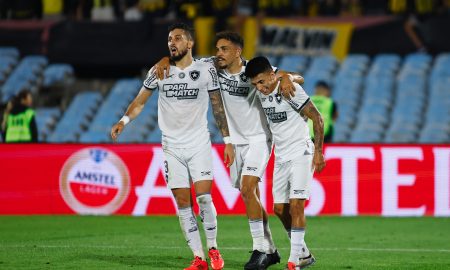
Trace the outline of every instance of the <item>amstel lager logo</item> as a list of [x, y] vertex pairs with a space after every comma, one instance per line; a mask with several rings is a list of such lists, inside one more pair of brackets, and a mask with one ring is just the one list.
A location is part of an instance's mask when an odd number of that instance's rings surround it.
[[63, 198], [68, 205], [76, 212], [80, 214], [85, 214], [106, 215], [114, 213], [123, 203], [127, 198], [129, 193], [130, 181], [128, 170], [123, 161], [114, 153], [106, 149], [97, 148], [85, 148], [71, 155], [62, 168], [60, 176], [60, 191]]

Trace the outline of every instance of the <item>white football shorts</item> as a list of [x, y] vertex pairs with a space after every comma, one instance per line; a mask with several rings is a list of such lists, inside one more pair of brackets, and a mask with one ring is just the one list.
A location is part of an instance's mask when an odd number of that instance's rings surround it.
[[274, 203], [289, 203], [289, 199], [309, 199], [310, 191], [310, 186], [313, 176], [312, 163], [314, 151], [314, 145], [310, 143], [301, 148], [300, 152], [304, 154], [289, 161], [274, 164], [273, 187], [273, 193]]
[[272, 148], [272, 143], [263, 141], [264, 142], [256, 142], [248, 144], [243, 144], [233, 145], [235, 152], [235, 159], [234, 163], [230, 167], [230, 174], [232, 182], [232, 186], [238, 189], [242, 188], [241, 187], [241, 179], [243, 175], [255, 176], [261, 179], [266, 169], [267, 164], [271, 154]]
[[164, 175], [167, 185], [170, 189], [181, 188], [190, 188], [192, 182], [196, 182], [202, 180], [213, 180], [212, 152], [211, 143], [208, 143], [194, 148], [175, 148], [163, 146], [164, 158]]

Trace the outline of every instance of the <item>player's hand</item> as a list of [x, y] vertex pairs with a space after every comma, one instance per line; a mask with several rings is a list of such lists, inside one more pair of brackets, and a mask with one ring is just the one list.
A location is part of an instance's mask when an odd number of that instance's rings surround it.
[[121, 133], [123, 130], [125, 125], [124, 124], [122, 121], [120, 121], [114, 125], [111, 129], [111, 137], [114, 142], [116, 142], [118, 137]]
[[290, 100], [291, 98], [295, 96], [295, 87], [290, 74], [284, 74], [280, 79], [280, 84], [279, 89], [280, 93], [278, 94], [282, 94], [285, 98]]
[[154, 65], [154, 73], [157, 75], [158, 79], [163, 80], [163, 79], [168, 77], [170, 72], [170, 61], [169, 57], [163, 57], [159, 62]]
[[225, 145], [224, 156], [224, 162], [228, 168], [233, 164], [235, 157], [234, 149], [233, 148], [232, 144], [227, 144]]
[[323, 170], [326, 165], [326, 163], [323, 154], [320, 152], [317, 151], [315, 152], [314, 153], [312, 165], [312, 169], [314, 172], [314, 170], [319, 173]]

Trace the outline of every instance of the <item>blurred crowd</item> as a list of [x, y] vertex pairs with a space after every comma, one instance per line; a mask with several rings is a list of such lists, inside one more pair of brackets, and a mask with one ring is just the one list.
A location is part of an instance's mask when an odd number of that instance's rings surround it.
[[213, 16], [219, 18], [227, 18], [235, 16], [260, 16], [278, 17], [301, 16], [309, 17], [322, 16], [353, 16], [395, 14], [405, 15], [412, 12], [426, 14], [449, 14], [450, 0], [0, 0], [0, 19], [26, 19], [67, 18], [75, 20], [101, 20], [105, 21], [124, 20], [139, 20], [144, 18], [193, 19], [199, 16]]

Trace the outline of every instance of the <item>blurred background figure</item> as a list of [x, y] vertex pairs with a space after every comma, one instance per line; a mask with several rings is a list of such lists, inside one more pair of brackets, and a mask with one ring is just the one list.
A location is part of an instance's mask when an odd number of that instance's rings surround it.
[[35, 111], [31, 107], [33, 103], [32, 93], [28, 90], [23, 90], [8, 104], [4, 114], [4, 119], [2, 123], [2, 130], [5, 138], [5, 142], [9, 143], [28, 142], [38, 142], [38, 133], [35, 116]]
[[[310, 97], [313, 102], [321, 114], [323, 118], [324, 124], [324, 142], [328, 143], [332, 141], [334, 127], [334, 123], [338, 116], [337, 104], [331, 97], [331, 90], [329, 85], [324, 81], [318, 81], [315, 87], [315, 94]], [[309, 127], [311, 138], [315, 139], [313, 130], [312, 121], [308, 120]]]

